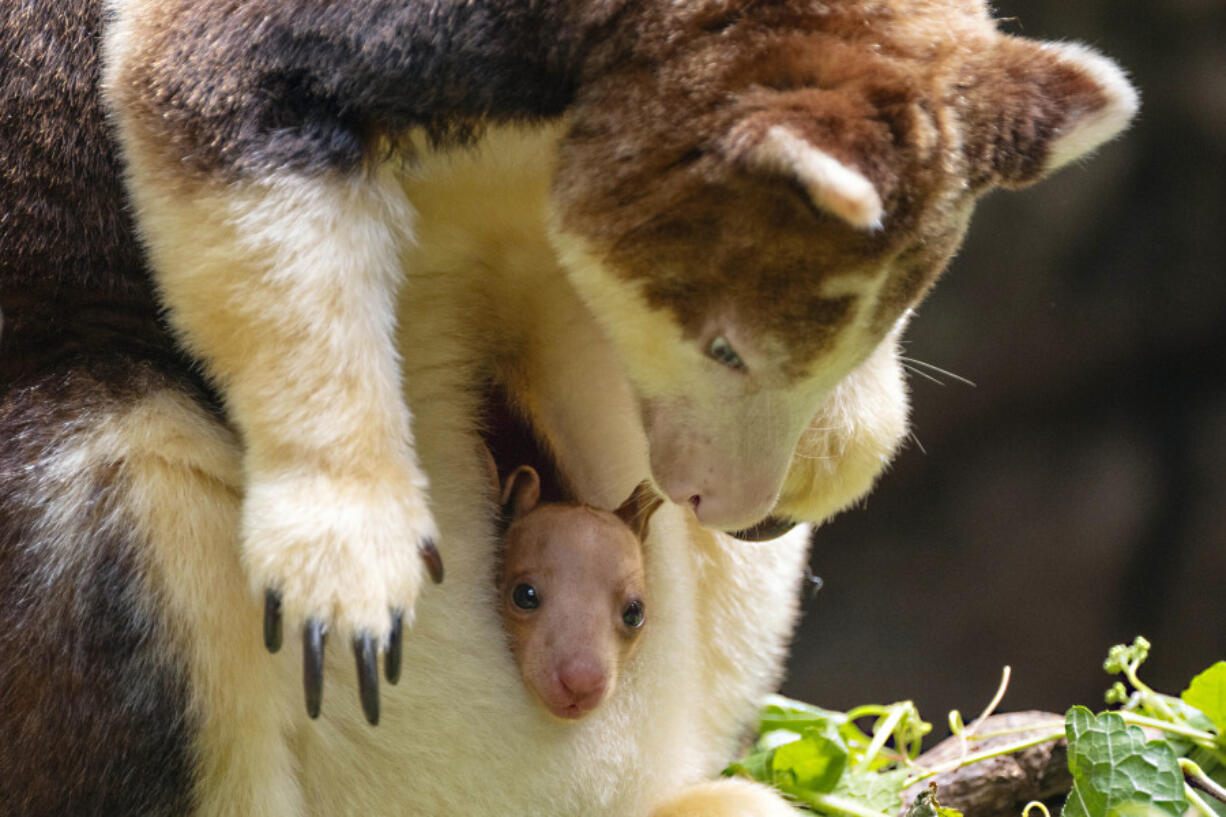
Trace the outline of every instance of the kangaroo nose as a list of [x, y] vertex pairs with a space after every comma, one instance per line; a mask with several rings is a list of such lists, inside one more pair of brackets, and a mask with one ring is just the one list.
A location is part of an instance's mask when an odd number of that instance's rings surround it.
[[679, 505], [689, 505], [702, 526], [720, 530], [738, 530], [752, 526], [767, 516], [773, 508], [777, 494], [777, 486], [769, 480], [743, 480], [737, 483], [721, 484], [704, 484], [700, 481], [686, 478], [661, 483], [661, 488], [672, 501]]
[[758, 497], [747, 496], [748, 492], [737, 494], [715, 491], [693, 496], [689, 499], [699, 523], [705, 527], [721, 530], [736, 530], [756, 524], [769, 514], [774, 504], [774, 494], [763, 494]]
[[684, 505], [688, 504], [696, 513], [702, 501], [702, 495], [696, 486], [686, 483], [680, 483], [682, 484], [662, 486], [672, 502], [679, 505]]

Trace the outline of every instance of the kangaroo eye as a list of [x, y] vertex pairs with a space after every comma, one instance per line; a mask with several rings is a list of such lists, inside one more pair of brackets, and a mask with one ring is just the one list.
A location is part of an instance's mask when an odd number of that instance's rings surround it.
[[511, 598], [516, 607], [526, 610], [532, 610], [538, 608], [540, 604], [539, 595], [537, 591], [532, 585], [525, 583], [520, 583], [514, 587], [511, 594]]
[[644, 605], [641, 601], [635, 600], [627, 604], [622, 613], [622, 620], [625, 625], [632, 629], [638, 629], [643, 625], [645, 617]]
[[707, 350], [708, 356], [722, 365], [735, 370], [742, 370], [746, 368], [742, 359], [725, 337], [718, 336], [711, 340]]

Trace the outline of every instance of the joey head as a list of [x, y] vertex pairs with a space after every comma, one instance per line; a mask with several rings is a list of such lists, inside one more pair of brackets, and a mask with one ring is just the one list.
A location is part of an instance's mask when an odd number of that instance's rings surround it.
[[522, 679], [553, 717], [574, 721], [591, 713], [614, 691], [619, 672], [632, 653], [646, 624], [647, 600], [641, 545], [652, 513], [663, 502], [642, 483], [617, 510], [607, 511], [580, 504], [541, 501], [538, 472], [525, 464], [509, 474], [500, 496], [507, 524], [498, 588], [500, 611]]

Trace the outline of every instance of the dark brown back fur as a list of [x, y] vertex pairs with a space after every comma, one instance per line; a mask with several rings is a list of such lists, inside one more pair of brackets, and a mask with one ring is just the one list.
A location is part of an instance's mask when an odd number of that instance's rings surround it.
[[132, 114], [152, 145], [164, 147], [170, 165], [216, 177], [252, 176], [285, 169], [306, 173], [355, 170], [410, 128], [425, 128], [436, 142], [465, 141], [486, 121], [526, 121], [559, 116], [574, 97], [579, 59], [594, 32], [621, 0], [591, 2], [496, 0], [457, 3], [446, 0], [364, 0], [339, 4], [250, 0], [239, 4], [209, 0], [162, 0], [142, 20], [127, 68], [117, 83], [116, 100]]
[[30, 1], [0, 3], [0, 198], [0, 309], [4, 313], [0, 338], [0, 388], [32, 374], [69, 366], [103, 349], [125, 349], [140, 356], [179, 361], [159, 317], [152, 288], [126, 204], [119, 166], [99, 92], [99, 50], [102, 16], [100, 0]]
[[[193, 752], [186, 677], [169, 640], [158, 599], [142, 574], [141, 548], [123, 508], [117, 505], [123, 461], [90, 462], [81, 470], [66, 474], [57, 459], [81, 441], [95, 425], [135, 395], [173, 383], [130, 360], [114, 359], [111, 363], [28, 381], [0, 397], [0, 815], [19, 817], [122, 817], [135, 814], [167, 817], [187, 813], [192, 805]], [[84, 484], [87, 503], [66, 505], [64, 495], [79, 495]], [[63, 538], [48, 538], [48, 516], [59, 521], [54, 527]]]

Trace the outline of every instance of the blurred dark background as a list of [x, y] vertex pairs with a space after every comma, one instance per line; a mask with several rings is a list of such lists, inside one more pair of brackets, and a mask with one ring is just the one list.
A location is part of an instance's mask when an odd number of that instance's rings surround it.
[[974, 380], [973, 388], [936, 373], [943, 386], [911, 374], [914, 436], [863, 508], [847, 512], [815, 534], [812, 568], [825, 587], [806, 603], [783, 693], [831, 707], [912, 699], [941, 733], [947, 709], [959, 708], [968, 721], [988, 702], [1007, 663], [1015, 674], [1001, 710], [1040, 708], [1061, 712], [1075, 702], [1099, 708], [1109, 680], [1100, 667], [1108, 646], [1144, 633], [1155, 645], [1141, 676], [1154, 687], [1177, 694], [1193, 674], [1226, 656], [1226, 7], [1224, 0], [1038, 0], [995, 3], [1004, 30], [1044, 39], [1075, 39], [1093, 45], [1126, 66], [1142, 93], [1142, 113], [1131, 130], [1092, 159], [1022, 193], [995, 193], [979, 206], [966, 246], [913, 321], [904, 354]]

